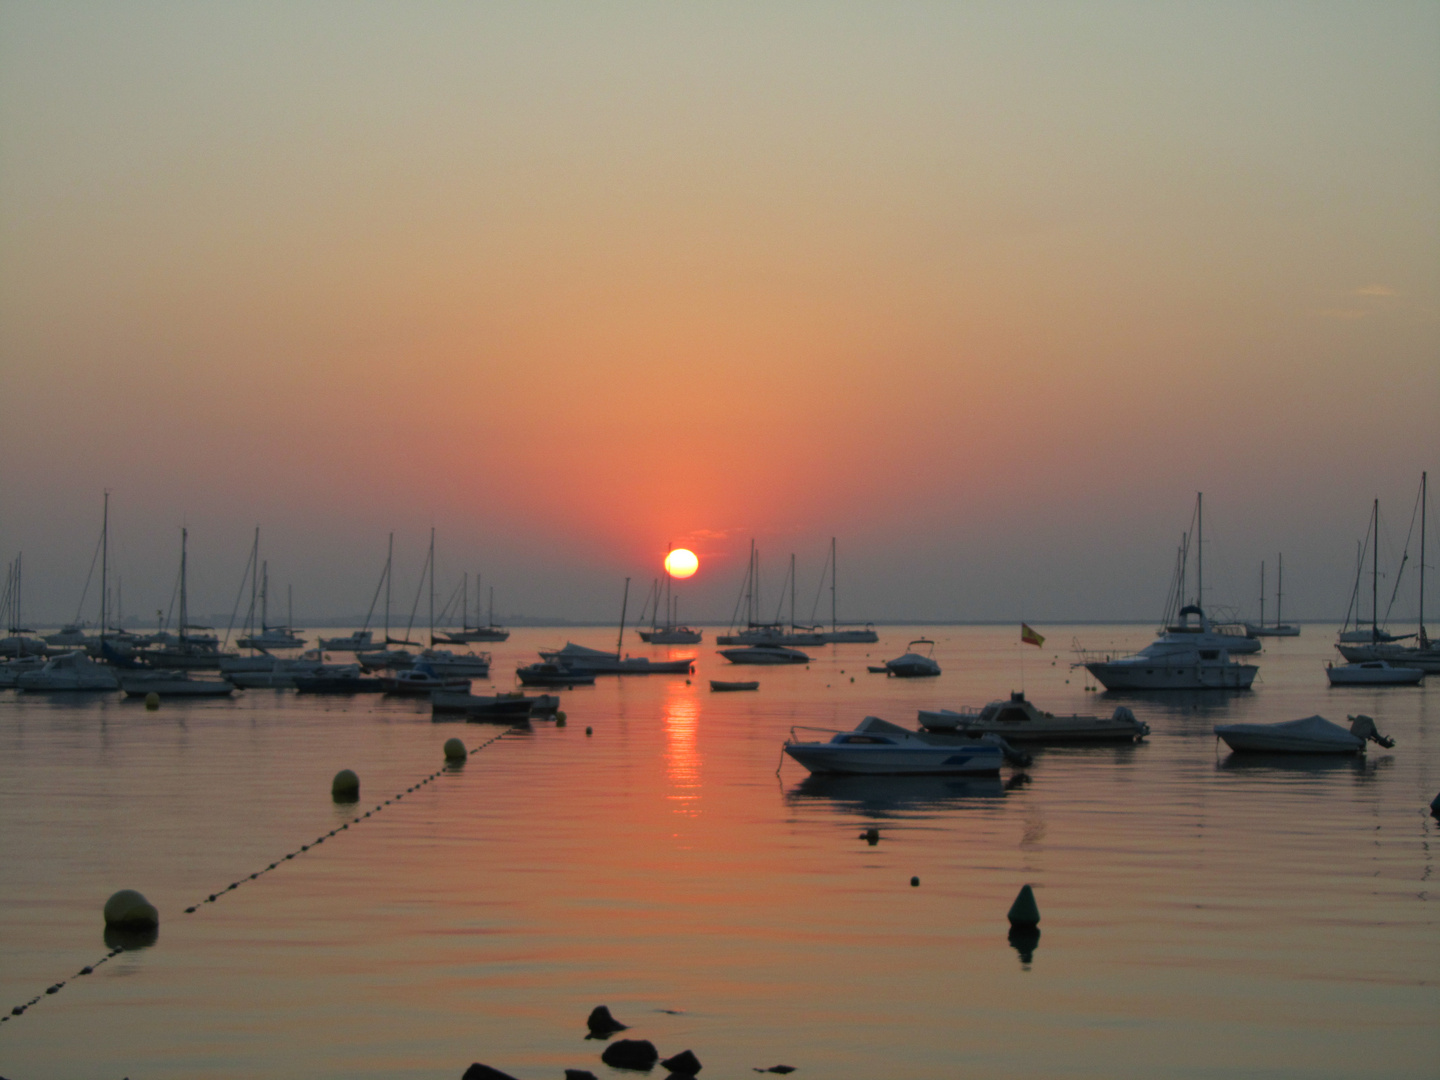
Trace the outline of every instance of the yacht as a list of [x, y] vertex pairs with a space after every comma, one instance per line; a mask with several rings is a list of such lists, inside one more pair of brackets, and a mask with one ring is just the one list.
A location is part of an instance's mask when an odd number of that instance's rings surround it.
[[1382, 660], [1369, 660], [1339, 665], [1326, 665], [1327, 678], [1331, 686], [1376, 686], [1415, 685], [1421, 682], [1426, 674], [1426, 670], [1418, 666], [1402, 666]]
[[488, 678], [491, 665], [491, 657], [489, 653], [475, 653], [473, 650], [460, 655], [450, 650], [424, 649], [420, 654], [418, 662], [422, 662], [428, 665], [439, 675], [467, 676], [479, 678]]
[[1258, 624], [1244, 623], [1246, 637], [1292, 637], [1300, 635], [1300, 626], [1292, 624], [1284, 624], [1281, 619], [1281, 610], [1283, 578], [1283, 554], [1278, 559], [1276, 599], [1276, 615], [1274, 624], [1266, 624], [1265, 619], [1265, 565], [1262, 560], [1260, 574], [1260, 618]]
[[1118, 706], [1110, 717], [1072, 715], [1060, 716], [1039, 710], [1020, 692], [1012, 692], [1008, 700], [993, 701], [981, 709], [947, 710], [919, 710], [918, 721], [926, 730], [957, 732], [967, 734], [997, 734], [1012, 742], [1049, 743], [1070, 743], [1115, 741], [1138, 742], [1150, 733], [1149, 725], [1139, 721], [1127, 706]]
[[658, 661], [645, 657], [622, 657], [619, 653], [591, 648], [568, 642], [563, 648], [556, 650], [541, 650], [540, 655], [543, 660], [581, 672], [596, 674], [689, 674], [694, 660], [687, 659]]
[[232, 695], [236, 688], [233, 683], [225, 679], [194, 678], [186, 671], [146, 670], [126, 670], [117, 673], [120, 688], [130, 698], [145, 698], [152, 693], [164, 697], [219, 697]]
[[558, 686], [593, 685], [596, 677], [593, 672], [579, 671], [563, 665], [552, 662], [539, 662], [517, 667], [516, 673], [522, 685], [531, 686]]
[[774, 644], [756, 644], [719, 650], [719, 654], [732, 664], [747, 665], [781, 665], [808, 664], [811, 658], [801, 650]]
[[1157, 640], [1167, 642], [1178, 642], [1202, 650], [1223, 649], [1234, 655], [1252, 654], [1260, 651], [1264, 644], [1255, 638], [1247, 636], [1242, 628], [1213, 624], [1198, 605], [1191, 604], [1180, 608], [1178, 622], [1164, 627]]
[[340, 652], [357, 652], [374, 649], [375, 643], [373, 639], [373, 632], [368, 630], [357, 630], [348, 635], [329, 638], [319, 638], [318, 645], [323, 651]]
[[1127, 656], [1082, 660], [1083, 666], [1108, 690], [1159, 690], [1250, 689], [1259, 667], [1234, 660], [1224, 648], [1200, 648], [1193, 642], [1162, 637], [1137, 653]]
[[826, 742], [800, 740], [793, 735], [784, 745], [784, 752], [814, 774], [918, 775], [933, 774], [956, 775], [997, 775], [1008, 754], [1012, 760], [1024, 760], [996, 736], [967, 737], [911, 731], [872, 716], [864, 718], [853, 731], [837, 733]]

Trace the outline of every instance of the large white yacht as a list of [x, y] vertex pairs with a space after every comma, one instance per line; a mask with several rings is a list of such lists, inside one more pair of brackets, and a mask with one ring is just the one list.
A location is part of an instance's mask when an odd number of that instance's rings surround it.
[[1108, 690], [1158, 690], [1249, 689], [1258, 673], [1258, 666], [1233, 660], [1225, 648], [1201, 647], [1193, 640], [1164, 635], [1138, 653], [1127, 656], [1086, 660], [1083, 665]]

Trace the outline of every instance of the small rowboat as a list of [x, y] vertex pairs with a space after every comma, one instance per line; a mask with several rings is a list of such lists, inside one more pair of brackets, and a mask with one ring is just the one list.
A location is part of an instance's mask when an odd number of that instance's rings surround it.
[[710, 680], [711, 691], [749, 691], [758, 690], [759, 681], [730, 681]]

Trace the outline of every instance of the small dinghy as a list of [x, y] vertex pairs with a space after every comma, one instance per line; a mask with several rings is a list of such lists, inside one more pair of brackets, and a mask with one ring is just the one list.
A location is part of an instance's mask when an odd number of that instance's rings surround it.
[[1331, 686], [1368, 686], [1413, 685], [1420, 683], [1426, 673], [1423, 668], [1394, 665], [1384, 660], [1372, 660], [1333, 666], [1327, 664], [1326, 673]]
[[950, 775], [997, 776], [1003, 761], [1028, 765], [1029, 755], [1017, 752], [998, 736], [986, 735], [974, 738], [912, 731], [871, 716], [864, 719], [853, 731], [837, 733], [827, 742], [798, 741], [794, 736], [784, 744], [783, 751], [814, 774], [901, 775]]
[[1215, 734], [1235, 752], [1310, 754], [1363, 754], [1368, 740], [1388, 749], [1395, 745], [1394, 740], [1380, 735], [1372, 718], [1364, 715], [1350, 716], [1351, 726], [1348, 730], [1317, 715], [1311, 717], [1273, 724], [1257, 724], [1245, 723], [1214, 726]]
[[748, 691], [758, 690], [759, 681], [732, 681], [710, 680], [711, 690], [715, 692]]

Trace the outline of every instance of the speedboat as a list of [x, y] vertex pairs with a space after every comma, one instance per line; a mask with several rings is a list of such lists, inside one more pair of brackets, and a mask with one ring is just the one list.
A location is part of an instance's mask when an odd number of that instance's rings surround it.
[[326, 651], [342, 651], [357, 652], [372, 649], [374, 645], [373, 632], [368, 630], [357, 630], [348, 635], [328, 638], [319, 638], [318, 647]]
[[714, 692], [753, 691], [759, 688], [759, 681], [732, 681], [710, 680], [710, 689]]
[[468, 693], [471, 683], [469, 678], [454, 676], [440, 676], [427, 664], [422, 662], [409, 669], [395, 672], [380, 679], [385, 693], [400, 695], [428, 695], [437, 690]]
[[164, 697], [219, 697], [232, 695], [236, 688], [229, 680], [220, 679], [193, 678], [185, 671], [154, 670], [150, 671], [129, 670], [118, 673], [119, 686], [127, 696], [143, 698], [152, 693]]
[[1327, 665], [1326, 674], [1331, 686], [1369, 686], [1414, 685], [1420, 683], [1427, 671], [1422, 667], [1402, 666], [1383, 660], [1368, 660], [1335, 666]]
[[522, 720], [530, 715], [534, 700], [520, 694], [474, 695], [467, 692], [438, 691], [431, 692], [432, 714], [456, 714], [479, 719], [499, 719]]
[[1236, 752], [1315, 754], [1363, 754], [1368, 740], [1386, 748], [1394, 747], [1394, 741], [1379, 734], [1372, 718], [1364, 715], [1350, 716], [1351, 726], [1348, 730], [1317, 715], [1311, 717], [1273, 724], [1241, 723], [1215, 726], [1213, 732]]
[[539, 653], [543, 660], [580, 671], [596, 674], [690, 674], [693, 662], [689, 659], [658, 661], [645, 657], [621, 657], [619, 653], [596, 649], [569, 642], [560, 650], [543, 650]]
[[1118, 706], [1111, 717], [1071, 715], [1059, 716], [1039, 710], [1020, 692], [1012, 692], [1008, 700], [995, 701], [978, 710], [968, 709], [957, 711], [946, 709], [919, 711], [918, 721], [926, 730], [977, 734], [990, 733], [1002, 735], [1009, 742], [1060, 743], [1115, 741], [1138, 741], [1150, 733], [1149, 725], [1139, 721], [1128, 707]]
[[567, 666], [551, 662], [540, 662], [517, 667], [517, 675], [523, 686], [560, 686], [593, 685], [596, 677], [593, 672], [578, 671]]
[[48, 660], [39, 669], [25, 672], [17, 676], [16, 685], [19, 689], [33, 692], [102, 691], [113, 691], [120, 687], [114, 668], [93, 660], [82, 651], [66, 652]]
[[[888, 675], [905, 678], [938, 676], [942, 673], [938, 662], [933, 658], [934, 642], [929, 639], [916, 639], [907, 644], [907, 652], [898, 658], [886, 662], [884, 666]], [[924, 653], [917, 651], [917, 647], [929, 647]]]
[[931, 774], [993, 776], [998, 774], [1008, 752], [1012, 761], [1028, 760], [1007, 747], [1003, 739], [993, 735], [970, 737], [911, 731], [872, 716], [864, 719], [853, 731], [837, 733], [826, 742], [800, 741], [793, 737], [784, 744], [783, 751], [814, 774]]
[[437, 675], [468, 676], [478, 678], [487, 678], [490, 672], [491, 660], [490, 654], [471, 651], [461, 654], [445, 650], [432, 649], [424, 649], [420, 655], [420, 660], [431, 667]]
[[773, 644], [745, 646], [719, 650], [719, 654], [732, 664], [751, 665], [775, 665], [806, 664], [810, 662], [810, 657], [802, 651]]
[[1250, 689], [1258, 670], [1258, 666], [1233, 660], [1225, 649], [1201, 649], [1188, 642], [1160, 639], [1134, 655], [1085, 661], [1083, 665], [1108, 690], [1155, 690]]

